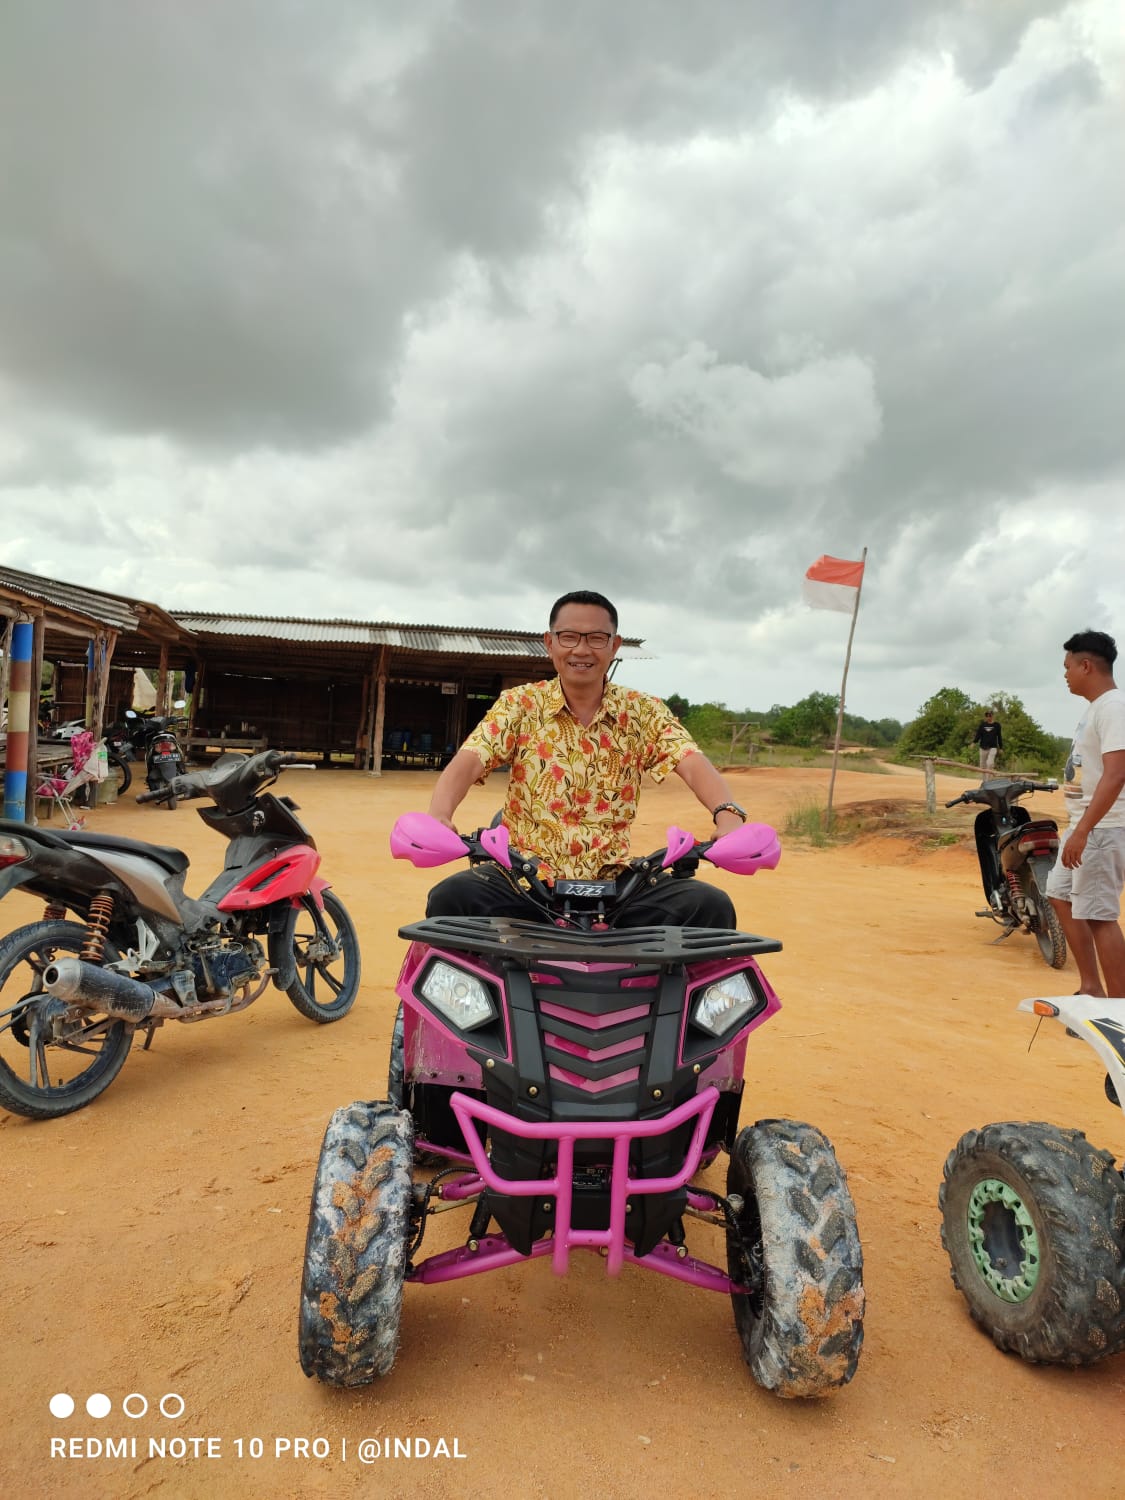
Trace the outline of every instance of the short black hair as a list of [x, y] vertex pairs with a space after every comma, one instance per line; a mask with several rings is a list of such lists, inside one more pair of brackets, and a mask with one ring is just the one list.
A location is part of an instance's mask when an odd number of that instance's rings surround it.
[[1092, 630], [1086, 630], [1075, 634], [1064, 643], [1064, 651], [1077, 655], [1088, 655], [1100, 658], [1105, 664], [1106, 670], [1111, 670], [1117, 656], [1117, 648], [1114, 639], [1106, 633]]
[[557, 599], [552, 607], [549, 618], [549, 627], [553, 629], [560, 610], [567, 605], [576, 604], [600, 607], [606, 611], [611, 618], [614, 634], [618, 631], [618, 615], [616, 607], [603, 595], [594, 591], [580, 590], [568, 593]]
[[984, 711], [984, 717], [993, 717], [993, 710], [989, 708]]

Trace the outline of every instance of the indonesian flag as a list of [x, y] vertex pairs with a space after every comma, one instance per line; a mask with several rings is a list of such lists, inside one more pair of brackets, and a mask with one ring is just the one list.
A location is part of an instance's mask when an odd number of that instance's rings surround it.
[[844, 560], [823, 554], [807, 571], [802, 586], [803, 599], [811, 607], [829, 609], [850, 613], [854, 611], [864, 572], [864, 562]]

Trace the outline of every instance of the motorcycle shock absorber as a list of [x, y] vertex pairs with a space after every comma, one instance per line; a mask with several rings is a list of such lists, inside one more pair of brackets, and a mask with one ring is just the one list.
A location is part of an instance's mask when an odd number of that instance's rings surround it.
[[1013, 911], [1021, 920], [1025, 915], [1025, 899], [1018, 875], [1014, 871], [1008, 870], [1005, 875], [1010, 889]]
[[64, 904], [53, 902], [48, 902], [45, 907], [42, 918], [43, 921], [60, 921], [66, 918], [67, 909]]
[[103, 961], [106, 938], [113, 913], [114, 903], [112, 896], [103, 892], [91, 900], [88, 916], [86, 938], [79, 957], [85, 961], [99, 964]]

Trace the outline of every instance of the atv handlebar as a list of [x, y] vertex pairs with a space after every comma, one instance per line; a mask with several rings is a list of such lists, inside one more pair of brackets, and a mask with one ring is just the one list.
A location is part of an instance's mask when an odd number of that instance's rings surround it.
[[[510, 848], [507, 828], [503, 824], [463, 836], [427, 814], [410, 813], [399, 816], [392, 830], [390, 841], [393, 857], [408, 859], [418, 867], [428, 868], [466, 857], [473, 861], [490, 860], [509, 870], [518, 865], [520, 876], [540, 885], [538, 858]], [[731, 873], [750, 875], [760, 869], [777, 867], [781, 851], [777, 834], [770, 825], [749, 822], [727, 834], [699, 843], [687, 830], [669, 827], [666, 846], [643, 858], [630, 860], [625, 873], [648, 876], [664, 870], [683, 875], [694, 872], [701, 858]]]

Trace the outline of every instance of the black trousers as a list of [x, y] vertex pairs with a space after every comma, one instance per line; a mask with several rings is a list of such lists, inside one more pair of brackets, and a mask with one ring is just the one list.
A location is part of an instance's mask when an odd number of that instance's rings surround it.
[[[675, 926], [734, 929], [738, 926], [733, 904], [724, 891], [699, 879], [667, 879], [631, 902], [614, 926], [618, 927]], [[517, 891], [496, 867], [482, 866], [447, 877], [430, 890], [426, 917], [459, 915], [507, 917], [529, 920], [545, 920], [541, 911]]]

